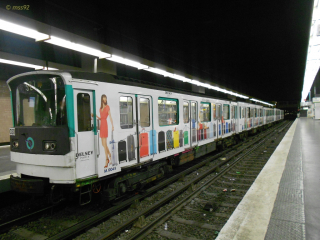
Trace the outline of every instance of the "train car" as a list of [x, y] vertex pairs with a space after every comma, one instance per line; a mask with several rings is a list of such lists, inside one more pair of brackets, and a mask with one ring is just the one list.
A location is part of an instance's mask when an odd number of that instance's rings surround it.
[[11, 95], [13, 118], [13, 126], [10, 130], [11, 160], [16, 163], [18, 177], [11, 176], [11, 188], [16, 191], [38, 194], [44, 194], [49, 190], [52, 202], [69, 192], [78, 192], [80, 204], [90, 203], [92, 193], [101, 193], [104, 199], [113, 200], [131, 191], [138, 190], [148, 183], [161, 178], [176, 165], [180, 165], [220, 148], [222, 149], [236, 142], [239, 138], [239, 134], [260, 126], [261, 106], [175, 92], [164, 89], [157, 90], [148, 88], [149, 86], [133, 82], [129, 79], [101, 73], [66, 72], [60, 71], [35, 71], [14, 76], [7, 81]]

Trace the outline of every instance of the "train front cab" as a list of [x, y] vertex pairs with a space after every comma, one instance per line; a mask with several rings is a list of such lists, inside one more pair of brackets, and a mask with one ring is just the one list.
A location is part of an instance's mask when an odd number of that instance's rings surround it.
[[10, 139], [11, 161], [16, 162], [16, 170], [19, 177], [11, 177], [11, 188], [20, 192], [25, 192], [39, 194], [43, 194], [45, 187], [53, 180], [58, 183], [73, 183], [75, 174], [74, 169], [75, 162], [71, 146], [69, 136], [73, 129], [71, 125], [68, 102], [70, 102], [67, 92], [69, 88], [65, 80], [68, 76], [66, 75], [53, 74], [48, 72], [42, 74], [37, 72], [18, 75], [8, 80], [8, 85], [10, 89], [13, 117], [13, 128], [10, 129]]

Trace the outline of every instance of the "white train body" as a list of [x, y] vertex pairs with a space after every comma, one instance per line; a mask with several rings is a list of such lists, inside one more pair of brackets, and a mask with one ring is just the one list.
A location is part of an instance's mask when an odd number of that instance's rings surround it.
[[[106, 74], [96, 74], [53, 71], [40, 71], [18, 75], [8, 80], [12, 98], [14, 127], [11, 131], [11, 160], [17, 164], [17, 175], [22, 176], [48, 178], [51, 184], [75, 184], [85, 180], [98, 179], [113, 175], [131, 167], [137, 166], [167, 158], [209, 143], [219, 143], [222, 139], [249, 131], [274, 122], [283, 119], [283, 111], [249, 103], [231, 101], [191, 95], [122, 84], [116, 77]], [[63, 123], [62, 116], [67, 114], [67, 121]], [[46, 86], [48, 94], [40, 89]], [[57, 136], [49, 135], [56, 131]], [[52, 123], [41, 124], [48, 120]], [[105, 105], [104, 95], [108, 99]], [[66, 149], [59, 153], [61, 147]], [[18, 142], [18, 147], [13, 146]], [[53, 148], [48, 150], [48, 146]]]

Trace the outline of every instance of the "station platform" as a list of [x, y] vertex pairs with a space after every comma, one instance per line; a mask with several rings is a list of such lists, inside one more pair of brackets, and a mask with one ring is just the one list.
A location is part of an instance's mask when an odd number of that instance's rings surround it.
[[10, 146], [8, 145], [4, 146], [0, 146], [0, 193], [6, 192], [11, 190], [10, 183], [10, 175], [16, 175], [16, 168], [15, 163], [11, 162], [10, 159]]
[[274, 240], [305, 239], [311, 240], [316, 239], [320, 239], [320, 190], [319, 186], [320, 180], [320, 120], [316, 120], [308, 118], [297, 118], [271, 157], [230, 218], [218, 235], [217, 239], [222, 240], [228, 240], [235, 239], [239, 240], [258, 239]]

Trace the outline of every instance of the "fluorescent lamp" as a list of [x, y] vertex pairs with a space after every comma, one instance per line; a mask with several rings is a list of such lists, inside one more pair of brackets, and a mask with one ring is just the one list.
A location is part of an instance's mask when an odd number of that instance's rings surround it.
[[191, 79], [189, 79], [180, 75], [175, 74], [174, 73], [171, 77], [175, 79], [180, 80], [184, 82], [191, 82]]
[[261, 103], [267, 105], [272, 106], [274, 105], [263, 101], [262, 101], [252, 98], [250, 100]]
[[31, 38], [35, 39], [37, 41], [47, 39], [49, 38], [49, 35], [45, 34], [39, 32], [29, 28], [23, 27], [19, 25], [8, 22], [1, 19], [0, 20], [0, 29], [6, 31], [20, 35]]
[[101, 58], [106, 58], [111, 56], [111, 54], [106, 53], [99, 50], [84, 46], [84, 45], [79, 44], [68, 41], [54, 36], [49, 36], [51, 37], [47, 40], [45, 40], [45, 42], [62, 47], [70, 49], [76, 51], [84, 53]]
[[38, 65], [36, 65], [20, 62], [14, 61], [3, 59], [0, 58], [0, 63], [3, 63], [13, 65], [25, 67], [32, 68], [36, 70], [59, 70], [55, 68], [50, 68], [46, 69], [46, 67]]
[[163, 75], [165, 77], [172, 77], [173, 74], [160, 69], [149, 67], [145, 69], [142, 70], [144, 70], [155, 73], [161, 75]]
[[138, 62], [137, 62], [127, 59], [114, 55], [110, 55], [112, 56], [105, 58], [108, 60], [112, 61], [126, 65], [140, 69], [148, 68], [148, 66], [146, 65], [141, 64]]

